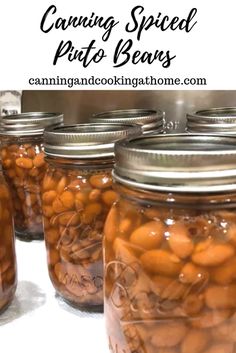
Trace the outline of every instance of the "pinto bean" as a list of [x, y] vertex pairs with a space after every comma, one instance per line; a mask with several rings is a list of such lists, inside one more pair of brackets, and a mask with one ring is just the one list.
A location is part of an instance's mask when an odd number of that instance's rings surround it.
[[209, 328], [214, 327], [220, 324], [230, 317], [231, 313], [231, 311], [229, 310], [211, 310], [203, 312], [202, 311], [201, 315], [194, 317], [191, 322], [192, 327], [197, 328]]
[[151, 343], [156, 347], [173, 347], [179, 344], [184, 338], [187, 332], [187, 328], [185, 324], [182, 322], [168, 322], [170, 323], [162, 324], [157, 324], [154, 330], [153, 329], [153, 334], [151, 339]]
[[89, 200], [92, 201], [98, 201], [101, 196], [102, 192], [101, 194], [101, 190], [97, 189], [93, 189], [89, 194]]
[[102, 193], [102, 199], [103, 201], [107, 206], [111, 207], [113, 203], [117, 200], [118, 196], [116, 192], [112, 190], [107, 190]]
[[205, 281], [209, 279], [209, 274], [208, 272], [205, 268], [197, 266], [190, 262], [187, 262], [183, 267], [179, 276], [179, 280], [183, 283], [189, 283], [196, 284], [200, 282]]
[[60, 235], [57, 230], [58, 229], [50, 228], [51, 229], [47, 230], [46, 235], [46, 240], [49, 244], [53, 244], [58, 241]]
[[80, 217], [78, 213], [74, 211], [67, 211], [69, 212], [62, 213], [58, 218], [59, 224], [69, 227], [70, 226], [74, 226], [79, 225], [80, 221]]
[[162, 241], [165, 229], [164, 224], [160, 221], [153, 221], [146, 223], [138, 228], [131, 234], [130, 238], [130, 242], [147, 250], [158, 248]]
[[204, 305], [203, 295], [190, 294], [184, 298], [182, 305], [182, 307], [184, 311], [187, 315], [192, 316], [198, 314], [202, 309]]
[[166, 288], [170, 286], [173, 281], [173, 279], [172, 278], [158, 275], [152, 277], [151, 286], [152, 291], [158, 296], [161, 296], [161, 294], [165, 289]]
[[217, 266], [222, 264], [232, 257], [234, 255], [235, 251], [231, 244], [217, 244], [212, 243], [205, 249], [201, 251], [197, 251], [193, 253], [192, 257], [192, 261], [196, 264], [202, 266]]
[[230, 225], [227, 231], [227, 237], [231, 244], [232, 243], [235, 247], [236, 243], [236, 224], [234, 223]]
[[135, 253], [129, 243], [119, 238], [116, 238], [113, 245], [113, 248], [117, 258], [125, 264], [129, 264], [136, 263], [138, 262], [137, 256], [136, 258]]
[[205, 331], [197, 329], [191, 329], [186, 335], [181, 345], [181, 353], [201, 353], [207, 346], [210, 340], [210, 335]]
[[43, 193], [42, 198], [43, 201], [45, 205], [52, 204], [52, 203], [55, 199], [57, 195], [56, 191], [54, 190], [49, 190], [51, 191], [47, 191]]
[[216, 283], [222, 285], [227, 285], [231, 283], [235, 278], [236, 280], [236, 258], [234, 257], [233, 257], [225, 263], [220, 266], [216, 267], [211, 269], [210, 274], [211, 280], [212, 280]]
[[70, 191], [66, 191], [62, 192], [60, 196], [60, 200], [65, 208], [70, 209], [72, 209], [74, 205], [74, 201], [75, 202], [73, 193]]
[[106, 240], [110, 242], [111, 242], [115, 239], [117, 232], [117, 222], [118, 220], [117, 215], [117, 211], [113, 206], [110, 211], [107, 217], [104, 228], [104, 235]]
[[60, 198], [57, 197], [53, 202], [52, 207], [54, 212], [58, 214], [67, 211], [67, 208], [65, 207], [60, 199]]
[[51, 177], [51, 175], [45, 175], [43, 182], [43, 190], [46, 191], [55, 189], [57, 184], [56, 185], [56, 180]]
[[35, 157], [33, 155], [29, 158], [33, 158], [34, 157], [33, 162], [33, 163], [36, 168], [40, 168], [44, 166], [45, 162], [44, 158], [44, 154], [45, 153], [41, 152], [35, 156]]
[[175, 276], [179, 274], [183, 265], [182, 261], [175, 255], [165, 250], [151, 250], [147, 251], [142, 255], [140, 259], [145, 270], [149, 271], [150, 273], [163, 275], [170, 276]]
[[89, 180], [89, 181], [92, 186], [92, 187], [100, 189], [108, 188], [112, 186], [112, 180], [110, 175], [106, 174], [99, 174], [95, 175], [92, 175]]
[[219, 286], [213, 285], [207, 288], [206, 292], [205, 293], [205, 298], [206, 304], [209, 308], [214, 309], [229, 309], [236, 308], [236, 286], [235, 284], [231, 284], [227, 286]]
[[83, 206], [82, 207], [83, 209], [84, 205], [88, 203], [89, 196], [88, 193], [84, 192], [77, 192], [75, 196], [76, 201], [81, 203], [79, 204]]
[[132, 219], [131, 219], [127, 217], [128, 218], [123, 219], [119, 224], [119, 232], [122, 233], [127, 233], [131, 231], [132, 227]]
[[102, 211], [102, 207], [100, 203], [94, 203], [96, 202], [92, 203], [91, 203], [86, 206], [82, 215], [82, 222], [88, 224], [92, 222], [94, 218], [96, 218]]
[[234, 349], [234, 345], [231, 343], [216, 343], [218, 344], [213, 344], [210, 348], [204, 351], [204, 353], [233, 353]]
[[194, 248], [194, 244], [189, 236], [187, 228], [182, 224], [177, 223], [168, 227], [168, 235], [169, 245], [173, 252], [179, 257], [184, 259], [192, 254]]
[[49, 207], [46, 203], [46, 205], [43, 205], [42, 210], [44, 216], [49, 218], [53, 216], [54, 212], [53, 208], [50, 206]]
[[59, 195], [64, 191], [67, 184], [67, 178], [68, 177], [65, 176], [61, 177], [61, 178], [56, 187], [56, 190]]
[[236, 342], [236, 321], [234, 317], [226, 322], [214, 328], [214, 330], [212, 330], [212, 334], [215, 339], [217, 340], [231, 342]]
[[25, 169], [31, 169], [33, 167], [33, 163], [31, 159], [30, 158], [26, 158], [22, 157], [21, 158], [17, 158], [15, 162], [18, 167]]

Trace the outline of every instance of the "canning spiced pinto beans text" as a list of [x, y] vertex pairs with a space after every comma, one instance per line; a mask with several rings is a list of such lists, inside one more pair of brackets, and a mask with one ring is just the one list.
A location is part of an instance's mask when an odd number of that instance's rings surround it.
[[172, 209], [143, 206], [122, 199], [112, 207], [105, 225], [105, 308], [111, 351], [115, 353], [135, 352], [140, 353], [233, 353], [234, 345], [236, 341], [236, 215], [234, 210], [205, 211]]
[[[162, 32], [169, 31], [183, 31], [187, 33], [191, 32], [197, 23], [195, 19], [197, 14], [197, 9], [192, 7], [186, 17], [174, 16], [170, 16], [157, 11], [155, 15], [146, 15], [144, 6], [139, 5], [132, 8], [130, 12], [131, 19], [124, 25], [125, 34], [130, 33], [135, 35], [136, 39], [120, 39], [115, 46], [114, 52], [112, 56], [113, 60], [113, 67], [118, 68], [130, 63], [134, 65], [142, 63], [151, 64], [155, 62], [160, 62], [163, 68], [168, 68], [177, 56], [172, 54], [171, 50], [162, 50], [158, 49], [151, 51], [143, 51], [141, 45], [140, 48], [135, 48], [135, 40], [139, 43], [146, 32], [151, 29], [155, 29]], [[43, 15], [40, 24], [40, 28], [43, 33], [49, 33], [56, 30], [66, 31], [68, 29], [72, 29], [85, 28], [87, 32], [93, 28], [97, 29], [95, 33], [98, 34], [100, 28], [103, 32], [101, 41], [105, 42], [109, 40], [114, 30], [120, 25], [120, 21], [118, 21], [112, 16], [105, 17], [96, 15], [93, 11], [90, 16], [70, 16], [67, 18], [58, 15], [58, 8], [54, 5], [50, 5]], [[103, 47], [97, 47], [96, 39], [94, 37], [87, 45], [83, 45], [78, 49], [71, 40], [61, 40], [54, 55], [53, 65], [57, 65], [58, 62], [64, 59], [70, 62], [76, 61], [81, 63], [85, 68], [92, 64], [97, 64], [110, 56], [108, 54]]]
[[117, 197], [116, 193], [111, 188], [112, 184], [111, 171], [82, 171], [49, 167], [43, 183], [43, 192], [42, 197], [45, 233], [45, 239], [47, 248], [49, 272], [52, 281], [57, 291], [61, 295], [67, 300], [78, 306], [93, 305], [103, 305], [103, 272], [102, 249], [103, 228], [106, 217], [111, 206]]

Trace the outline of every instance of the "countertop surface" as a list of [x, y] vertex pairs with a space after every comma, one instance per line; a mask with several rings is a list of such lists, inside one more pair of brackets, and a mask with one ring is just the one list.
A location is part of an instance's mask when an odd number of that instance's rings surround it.
[[55, 292], [48, 275], [44, 242], [34, 242], [28, 243], [17, 240], [16, 245], [18, 269], [18, 285], [15, 298], [12, 303], [8, 308], [0, 317], [0, 338], [1, 346], [5, 353], [22, 352], [26, 353], [51, 352], [64, 353], [65, 351], [69, 352], [92, 353], [109, 353], [103, 314], [83, 312], [69, 306], [56, 296]]

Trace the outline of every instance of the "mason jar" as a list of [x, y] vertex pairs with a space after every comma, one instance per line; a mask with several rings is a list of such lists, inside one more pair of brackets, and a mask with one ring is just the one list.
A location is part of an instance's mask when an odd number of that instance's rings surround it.
[[235, 138], [224, 136], [183, 135], [156, 135], [131, 138], [117, 143], [115, 148], [114, 189], [119, 195], [119, 199], [111, 208], [104, 227], [105, 265], [105, 315], [110, 348], [112, 353], [170, 353], [233, 353], [236, 340], [236, 157]]
[[77, 125], [59, 127], [45, 130], [45, 151], [48, 168], [43, 182], [42, 193], [45, 238], [47, 253], [49, 274], [52, 282], [58, 294], [68, 303], [76, 307], [84, 307], [100, 311], [103, 304], [103, 273], [102, 250], [103, 228], [106, 217], [111, 206], [117, 197], [116, 192], [112, 190], [112, 183], [111, 172], [114, 161], [114, 142], [129, 135], [141, 134], [140, 126], [117, 124], [79, 124]]
[[93, 115], [90, 119], [91, 122], [96, 123], [126, 123], [137, 124], [141, 126], [142, 132], [143, 134], [150, 133], [163, 133], [164, 129], [164, 114], [161, 110], [141, 109], [128, 109], [126, 110], [120, 110], [108, 111], [96, 114]]
[[210, 133], [231, 134], [235, 135], [236, 131], [236, 107], [224, 107], [222, 108], [213, 108], [202, 110], [197, 111], [193, 113], [188, 113], [186, 116], [187, 121], [186, 124], [186, 131], [192, 133]]
[[8, 306], [11, 302], [14, 296], [17, 284], [17, 270], [16, 266], [15, 245], [14, 237], [13, 214], [12, 203], [8, 185], [6, 183], [2, 173], [2, 169], [0, 169], [0, 226], [1, 230], [0, 245], [0, 312], [4, 311]]
[[47, 166], [44, 160], [43, 141], [43, 132], [45, 127], [63, 123], [63, 115], [56, 113], [32, 112], [34, 113], [23, 113], [18, 115], [14, 115], [2, 117], [1, 126], [1, 155], [3, 170], [5, 177], [10, 189], [13, 201], [15, 228], [16, 236], [22, 240], [29, 241], [43, 239], [42, 212], [40, 190], [45, 171]]

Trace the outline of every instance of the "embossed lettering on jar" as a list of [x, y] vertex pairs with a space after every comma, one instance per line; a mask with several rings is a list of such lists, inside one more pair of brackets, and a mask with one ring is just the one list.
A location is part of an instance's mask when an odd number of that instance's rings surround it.
[[0, 172], [0, 225], [1, 229], [0, 246], [0, 282], [1, 286], [0, 297], [0, 312], [4, 311], [8, 306], [11, 302], [14, 296], [16, 288], [17, 282], [16, 255], [15, 254], [14, 230], [13, 221], [13, 214], [12, 203], [10, 194], [9, 189], [4, 179], [1, 170]]
[[105, 225], [104, 243], [105, 247], [105, 315], [111, 353], [233, 353], [236, 340], [236, 205], [236, 177], [235, 173], [236, 161], [235, 138], [198, 135], [154, 135], [147, 137], [132, 138], [116, 143], [115, 152], [114, 189], [120, 196], [109, 212]]
[[81, 124], [72, 126], [66, 126], [45, 131], [45, 152], [49, 166], [43, 181], [42, 196], [44, 223], [45, 239], [47, 250], [49, 273], [52, 282], [59, 295], [70, 304], [77, 307], [86, 307], [100, 310], [103, 305], [103, 275], [102, 246], [104, 222], [112, 204], [116, 201], [117, 195], [112, 188], [111, 170], [114, 162], [114, 141], [132, 134], [141, 134], [139, 126], [115, 124], [110, 125], [104, 124]]
[[43, 239], [42, 213], [41, 196], [41, 186], [47, 165], [44, 159], [43, 136], [43, 131], [46, 126], [60, 124], [63, 120], [63, 116], [56, 113], [23, 113], [23, 114], [8, 116], [2, 118], [1, 144], [1, 155], [4, 174], [11, 191], [13, 201], [15, 226], [16, 235], [21, 239], [28, 241], [38, 239]]

